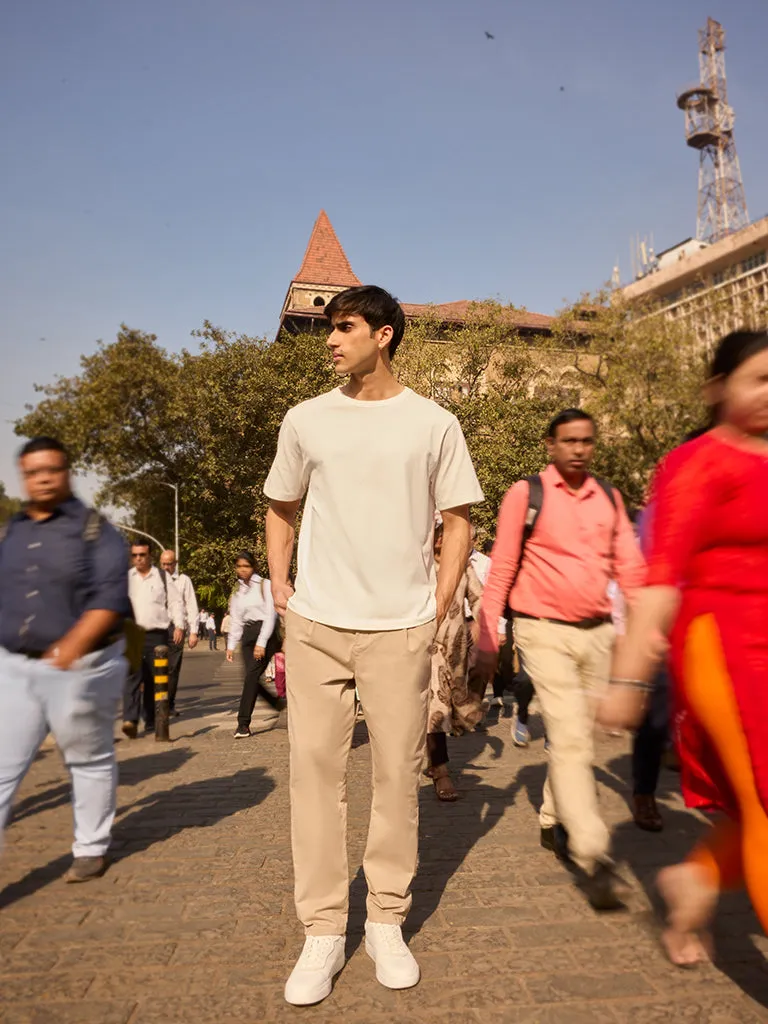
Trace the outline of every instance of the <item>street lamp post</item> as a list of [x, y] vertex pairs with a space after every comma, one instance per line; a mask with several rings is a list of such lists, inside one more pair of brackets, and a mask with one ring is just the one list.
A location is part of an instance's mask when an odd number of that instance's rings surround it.
[[176, 563], [179, 559], [179, 488], [177, 484], [170, 483], [159, 479], [157, 482], [174, 490], [174, 530], [175, 552]]

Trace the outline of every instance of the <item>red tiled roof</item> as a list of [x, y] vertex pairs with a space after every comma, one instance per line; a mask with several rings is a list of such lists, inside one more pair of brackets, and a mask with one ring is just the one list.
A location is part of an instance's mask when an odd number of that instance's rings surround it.
[[325, 211], [321, 210], [313, 229], [300, 269], [293, 281], [319, 285], [358, 286], [361, 282], [354, 273]]
[[[425, 304], [401, 303], [407, 317], [418, 317], [422, 316], [435, 317], [443, 321], [463, 322], [467, 317], [470, 307], [474, 304], [467, 300], [461, 300], [453, 302], [433, 305]], [[508, 315], [517, 327], [535, 330], [546, 330], [551, 328], [554, 318], [547, 315], [524, 311], [509, 311]]]

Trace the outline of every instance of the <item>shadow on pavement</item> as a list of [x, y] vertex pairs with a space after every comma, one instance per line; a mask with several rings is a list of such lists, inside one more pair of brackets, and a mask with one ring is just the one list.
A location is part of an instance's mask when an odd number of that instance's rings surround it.
[[155, 844], [188, 829], [212, 826], [223, 819], [260, 803], [275, 789], [275, 783], [262, 766], [241, 770], [230, 776], [204, 779], [150, 794], [118, 810], [119, 820], [114, 827], [115, 859], [123, 859], [148, 849]]
[[[631, 821], [622, 823], [613, 832], [614, 853], [618, 861], [627, 863], [642, 885], [656, 912], [659, 928], [665, 911], [654, 882], [657, 874], [662, 867], [682, 862], [710, 826], [688, 811], [661, 807], [665, 826], [663, 832], [654, 834], [641, 831]], [[725, 893], [721, 900], [713, 931], [715, 942], [715, 966], [761, 1006], [768, 1007], [768, 966], [764, 955], [754, 944], [753, 937], [764, 934], [745, 892]], [[608, 766], [614, 777], [612, 782], [606, 772], [597, 771], [601, 780], [629, 799], [631, 792], [631, 757], [624, 754], [610, 762]], [[679, 796], [679, 775], [662, 769], [656, 796], [661, 801], [672, 795]]]
[[[151, 794], [123, 808], [118, 809], [119, 820], [113, 829], [113, 860], [121, 860], [148, 849], [153, 845], [185, 830], [210, 826], [229, 816], [262, 802], [275, 789], [275, 783], [263, 767], [240, 770], [233, 775], [178, 785], [171, 789]], [[67, 854], [31, 871], [22, 879], [7, 886], [0, 894], [0, 909], [36, 892], [62, 876], [71, 864], [71, 855]], [[148, 755], [147, 760], [178, 753], [171, 750], [164, 755]]]
[[157, 776], [175, 771], [180, 768], [196, 755], [189, 750], [166, 748], [157, 752], [123, 760], [119, 762], [119, 786], [134, 786]]
[[[136, 785], [148, 779], [167, 772], [174, 771], [194, 756], [191, 752], [180, 750], [168, 750], [125, 760], [119, 763], [119, 785]], [[15, 822], [34, 815], [58, 808], [69, 803], [71, 798], [71, 789], [70, 782], [62, 783], [40, 792], [31, 794], [16, 804], [12, 813], [11, 822]]]

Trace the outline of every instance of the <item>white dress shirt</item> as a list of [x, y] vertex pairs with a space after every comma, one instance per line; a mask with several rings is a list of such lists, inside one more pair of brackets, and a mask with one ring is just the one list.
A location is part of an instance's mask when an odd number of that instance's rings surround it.
[[194, 589], [191, 579], [185, 574], [180, 573], [177, 571], [171, 576], [183, 602], [185, 613], [185, 623], [184, 628], [192, 634], [197, 635], [199, 618], [199, 612]]
[[[482, 586], [484, 587], [490, 571], [491, 565], [491, 558], [473, 548], [469, 557], [469, 561]], [[498, 631], [499, 635], [505, 635], [506, 629], [506, 618], [500, 617], [498, 623]], [[465, 600], [465, 614], [467, 618], [471, 617], [469, 602]]]
[[262, 624], [256, 646], [266, 648], [266, 644], [275, 628], [277, 617], [273, 601], [270, 582], [254, 574], [248, 582], [239, 581], [237, 589], [230, 602], [231, 625], [227, 643], [228, 650], [233, 650], [240, 641], [246, 623], [261, 621]]
[[[136, 623], [146, 630], [167, 630], [172, 623], [175, 628], [183, 629], [185, 617], [184, 606], [181, 596], [170, 574], [152, 565], [148, 574], [144, 576], [133, 566], [129, 571], [129, 594]], [[165, 572], [167, 588], [167, 599], [161, 576], [160, 572]]]

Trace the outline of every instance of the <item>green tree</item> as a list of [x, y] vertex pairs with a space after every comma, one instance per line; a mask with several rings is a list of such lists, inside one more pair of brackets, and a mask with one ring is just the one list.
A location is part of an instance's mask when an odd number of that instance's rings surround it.
[[4, 483], [0, 482], [0, 525], [6, 522], [21, 509], [22, 505], [21, 499], [9, 496], [6, 491]]

